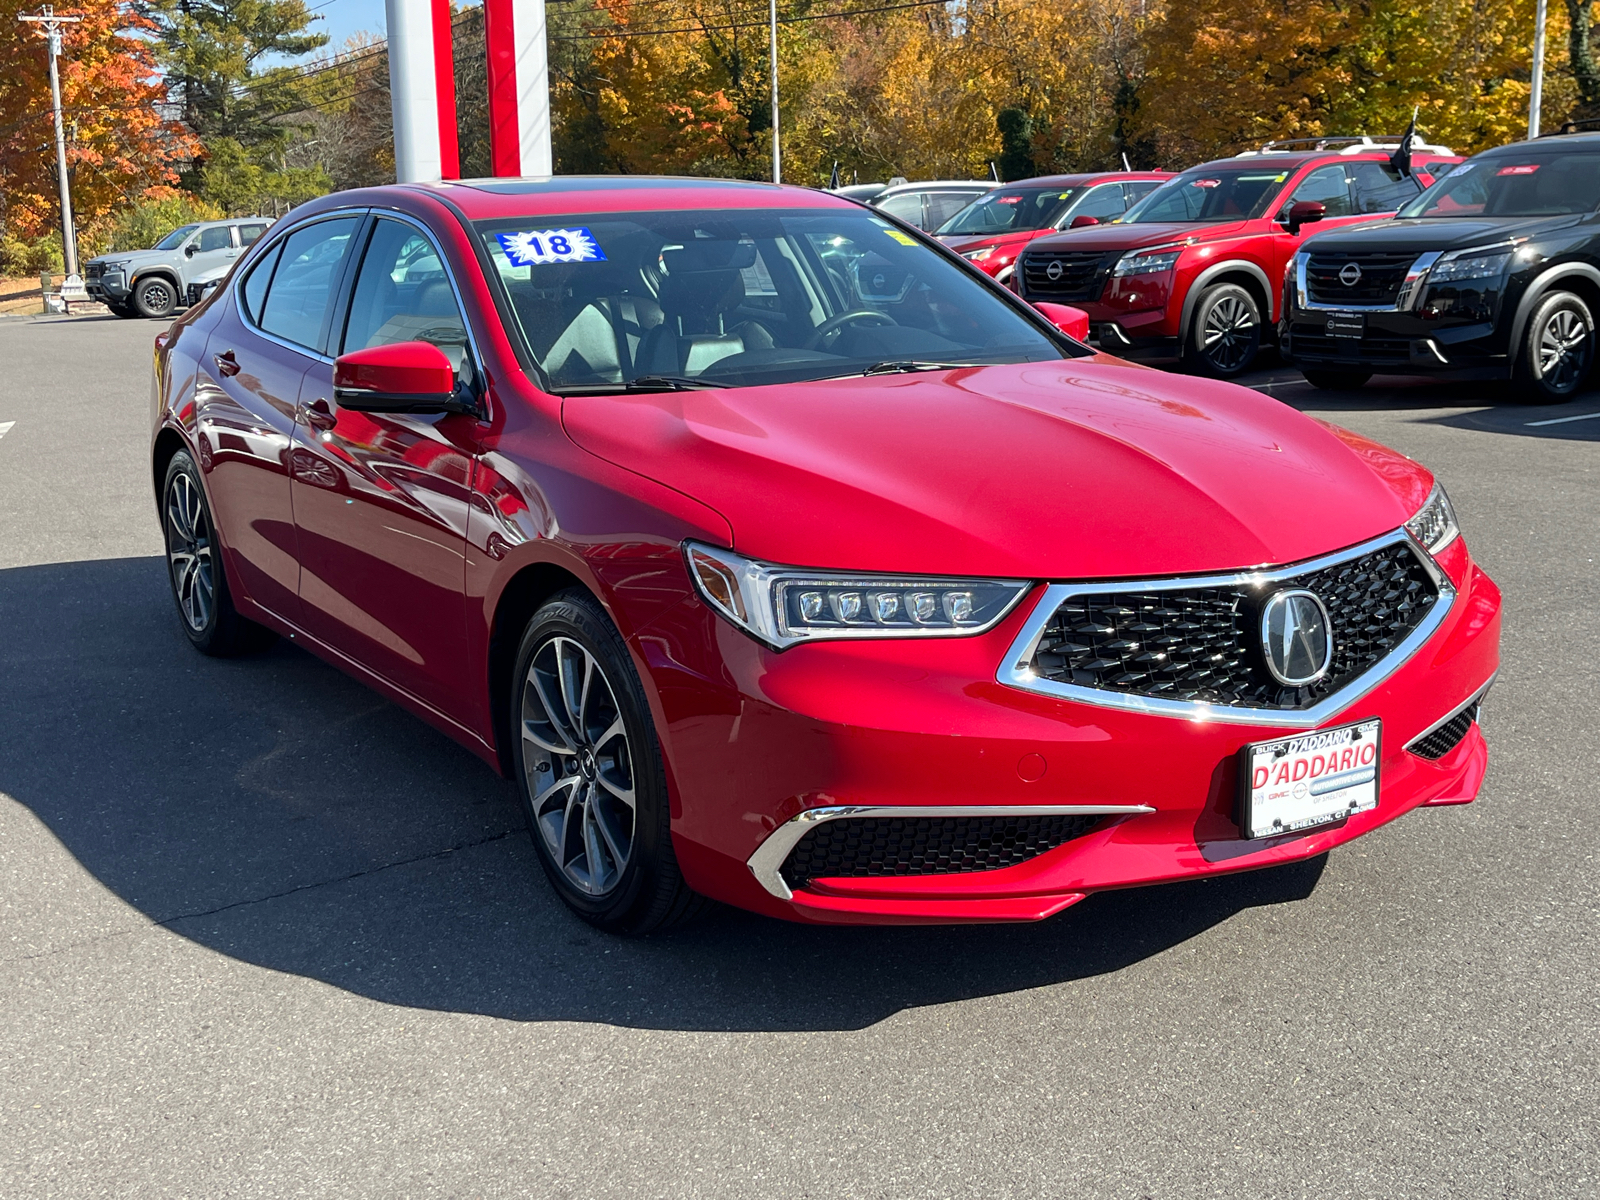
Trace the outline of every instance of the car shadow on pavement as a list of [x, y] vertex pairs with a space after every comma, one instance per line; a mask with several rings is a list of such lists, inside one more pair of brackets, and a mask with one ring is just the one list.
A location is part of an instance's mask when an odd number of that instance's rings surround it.
[[[88, 872], [139, 913], [203, 947], [273, 970], [305, 976], [383, 1003], [524, 1020], [577, 1020], [646, 1028], [732, 1031], [857, 1029], [909, 1008], [1026, 989], [1116, 971], [1169, 949], [1245, 909], [1305, 898], [1317, 884], [1325, 859], [1201, 882], [1101, 894], [1037, 926], [817, 929], [720, 908], [691, 928], [632, 942], [599, 934], [565, 912], [540, 874], [512, 788], [472, 755], [335, 670], [285, 642], [254, 658], [222, 662], [196, 654], [179, 631], [159, 557], [39, 565], [0, 571], [0, 678], [0, 790], [29, 808]], [[59, 898], [38, 895], [40, 921]]]

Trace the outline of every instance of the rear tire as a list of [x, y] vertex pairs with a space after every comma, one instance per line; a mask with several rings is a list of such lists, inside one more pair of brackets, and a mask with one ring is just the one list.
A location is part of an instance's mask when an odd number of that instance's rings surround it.
[[1187, 358], [1205, 373], [1215, 378], [1234, 378], [1252, 366], [1259, 352], [1263, 334], [1261, 312], [1256, 300], [1247, 289], [1236, 284], [1224, 283], [1205, 289], [1196, 304], [1187, 341]]
[[580, 918], [610, 933], [635, 936], [662, 930], [697, 917], [712, 903], [690, 890], [683, 880], [671, 843], [668, 789], [659, 744], [643, 689], [621, 637], [591, 594], [575, 587], [557, 594], [535, 613], [522, 636], [513, 677], [508, 728], [524, 812], [542, 868], [562, 901]]
[[1518, 402], [1525, 404], [1559, 404], [1569, 402], [1583, 386], [1595, 361], [1595, 328], [1593, 316], [1584, 301], [1572, 292], [1557, 291], [1544, 298], [1537, 306], [1529, 322], [1515, 369], [1513, 395]]
[[169, 577], [183, 629], [193, 645], [204, 654], [217, 657], [231, 657], [250, 653], [271, 644], [277, 636], [271, 631], [239, 615], [233, 604], [209, 506], [195, 462], [187, 451], [178, 451], [169, 463], [162, 490], [161, 515]]
[[1364, 386], [1371, 377], [1371, 372], [1351, 370], [1304, 370], [1303, 374], [1307, 382], [1316, 389], [1340, 391], [1358, 389]]
[[148, 318], [163, 318], [171, 316], [176, 309], [178, 300], [176, 288], [167, 280], [158, 276], [139, 280], [134, 287], [133, 304], [139, 315]]

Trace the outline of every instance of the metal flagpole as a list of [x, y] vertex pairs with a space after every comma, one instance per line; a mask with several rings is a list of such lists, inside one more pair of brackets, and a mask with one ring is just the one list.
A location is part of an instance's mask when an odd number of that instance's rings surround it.
[[784, 168], [778, 154], [778, 0], [770, 0], [773, 11], [773, 71], [773, 183], [780, 184], [784, 179]]
[[1542, 82], [1545, 52], [1545, 32], [1547, 9], [1547, 0], [1538, 0], [1537, 9], [1529, 108], [1528, 135], [1530, 140], [1540, 136], [1542, 93]]
[[65, 137], [57, 60], [62, 48], [61, 25], [68, 23], [79, 23], [82, 17], [56, 15], [48, 4], [39, 15], [19, 15], [19, 20], [41, 26], [40, 32], [47, 40], [49, 59], [49, 74], [53, 103], [57, 166], [63, 241], [63, 259], [68, 280], [63, 289], [77, 279], [78, 271], [74, 225], [67, 168]]

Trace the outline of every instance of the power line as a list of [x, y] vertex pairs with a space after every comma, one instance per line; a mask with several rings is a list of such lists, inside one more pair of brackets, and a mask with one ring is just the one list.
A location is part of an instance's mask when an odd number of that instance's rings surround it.
[[[768, 23], [767, 19], [714, 25], [699, 24], [677, 27], [637, 30], [616, 26], [579, 35], [550, 35], [550, 41], [575, 41], [617, 38], [660, 36], [685, 33], [712, 32], [749, 28], [764, 28]], [[946, 4], [948, 0], [906, 0], [906, 2], [843, 11], [798, 15], [778, 18], [778, 24], [791, 24], [819, 20], [845, 18], [882, 12], [929, 7]]]

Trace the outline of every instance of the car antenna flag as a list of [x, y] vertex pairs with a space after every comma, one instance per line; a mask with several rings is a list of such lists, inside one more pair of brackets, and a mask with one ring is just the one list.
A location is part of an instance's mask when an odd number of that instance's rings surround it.
[[828, 187], [829, 190], [838, 190], [841, 186], [841, 175], [838, 161], [834, 159]]
[[1003, 182], [996, 164], [993, 160], [990, 160], [989, 165], [991, 177], [996, 184]]
[[1419, 106], [1414, 106], [1413, 115], [1405, 132], [1401, 137], [1399, 145], [1389, 159], [1389, 165], [1403, 176], [1412, 176], [1411, 153], [1412, 143], [1416, 136], [1416, 123]]

